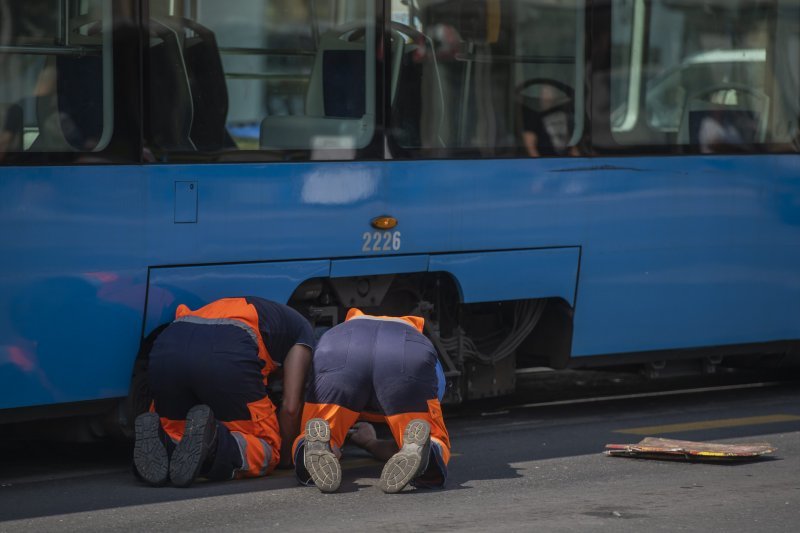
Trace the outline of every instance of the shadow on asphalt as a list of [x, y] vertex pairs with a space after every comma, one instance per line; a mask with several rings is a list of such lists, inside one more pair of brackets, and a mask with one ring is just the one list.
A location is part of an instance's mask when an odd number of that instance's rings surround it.
[[[471, 490], [476, 481], [520, 478], [529, 467], [514, 467], [519, 464], [558, 458], [601, 454], [606, 443], [638, 442], [642, 436], [618, 433], [620, 429], [659, 424], [754, 416], [786, 412], [787, 406], [794, 406], [792, 412], [799, 415], [796, 383], [768, 388], [590, 403], [530, 408], [508, 405], [498, 411], [481, 413], [473, 406], [454, 412], [448, 422], [453, 448], [447, 491]], [[316, 489], [298, 487], [292, 471], [283, 470], [265, 478], [221, 483], [200, 482], [187, 489], [148, 487], [136, 481], [130, 471], [131, 445], [87, 444], [68, 444], [38, 441], [30, 442], [0, 443], [0, 524], [12, 520], [223, 496], [261, 492], [267, 495], [275, 491]], [[734, 439], [738, 442], [755, 442], [762, 435], [800, 431], [800, 421], [710, 429], [688, 433], [665, 433], [658, 436], [688, 440], [711, 440]], [[354, 493], [374, 487], [357, 483], [358, 478], [379, 478], [382, 465], [366, 461], [364, 452], [346, 450], [342, 494]], [[738, 463], [722, 463], [719, 468], [729, 468]], [[607, 458], [610, 462], [627, 460], [622, 458]], [[779, 449], [772, 460], [781, 460]], [[639, 462], [644, 459], [626, 459]]]

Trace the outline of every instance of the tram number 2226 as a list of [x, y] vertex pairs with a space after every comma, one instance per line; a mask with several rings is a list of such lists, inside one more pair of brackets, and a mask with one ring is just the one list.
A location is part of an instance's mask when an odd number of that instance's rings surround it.
[[401, 233], [398, 231], [390, 232], [365, 232], [362, 236], [362, 251], [369, 253], [382, 252], [399, 251], [401, 247]]

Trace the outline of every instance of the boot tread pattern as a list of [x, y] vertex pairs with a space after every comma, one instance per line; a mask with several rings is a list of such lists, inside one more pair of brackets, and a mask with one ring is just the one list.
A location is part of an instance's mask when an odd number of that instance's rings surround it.
[[154, 413], [145, 413], [138, 416], [135, 421], [134, 466], [141, 477], [150, 484], [156, 486], [161, 486], [167, 483], [169, 470], [169, 460], [167, 451], [159, 433], [160, 423], [158, 415]]
[[406, 426], [403, 437], [403, 446], [386, 464], [383, 469], [379, 483], [379, 488], [387, 493], [395, 493], [399, 492], [412, 480], [422, 474], [424, 469], [427, 465], [427, 461], [430, 448], [430, 425], [426, 421], [415, 419]]
[[341, 467], [338, 460], [331, 450], [330, 445], [330, 427], [327, 421], [320, 419], [310, 419], [306, 425], [306, 431], [304, 453], [305, 465], [315, 484], [322, 492], [335, 492], [341, 484]]

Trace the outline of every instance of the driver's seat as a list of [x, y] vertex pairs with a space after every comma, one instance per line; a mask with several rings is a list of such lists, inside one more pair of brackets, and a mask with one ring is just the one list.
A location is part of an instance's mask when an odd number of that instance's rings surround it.
[[366, 71], [365, 44], [363, 40], [354, 42], [345, 40], [340, 32], [329, 32], [321, 36], [310, 78], [306, 98], [305, 116], [348, 118], [361, 118], [366, 112]]
[[366, 144], [372, 136], [374, 129], [374, 121], [368, 110], [367, 95], [374, 93], [374, 73], [367, 64], [365, 40], [347, 41], [347, 37], [352, 35], [358, 29], [332, 31], [321, 35], [310, 77], [306, 96], [304, 116], [267, 116], [261, 121], [260, 144], [262, 149], [314, 150], [319, 152], [318, 157], [337, 157], [336, 152], [353, 150]]

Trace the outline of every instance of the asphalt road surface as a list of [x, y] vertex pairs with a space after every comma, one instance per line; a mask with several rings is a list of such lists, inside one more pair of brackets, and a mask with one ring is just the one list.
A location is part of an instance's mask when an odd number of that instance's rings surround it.
[[[292, 473], [284, 470], [266, 478], [222, 483], [198, 483], [187, 489], [147, 487], [135, 481], [129, 470], [130, 448], [105, 444], [68, 445], [39, 442], [0, 444], [0, 531], [341, 531], [682, 531], [796, 531], [800, 522], [800, 387], [797, 383], [734, 385], [703, 391], [694, 385], [679, 393], [620, 390], [611, 401], [580, 393], [544, 403], [535, 392], [560, 386], [534, 378], [527, 382], [532, 394], [484, 405], [474, 405], [446, 416], [454, 448], [446, 490], [408, 490], [396, 495], [384, 495], [376, 486], [381, 466], [358, 450], [345, 449], [344, 480], [339, 494], [321, 494], [317, 489], [297, 486]], [[771, 457], [748, 463], [724, 464], [605, 457], [604, 444], [636, 442], [647, 436], [732, 443], [768, 442], [779, 449]]]

